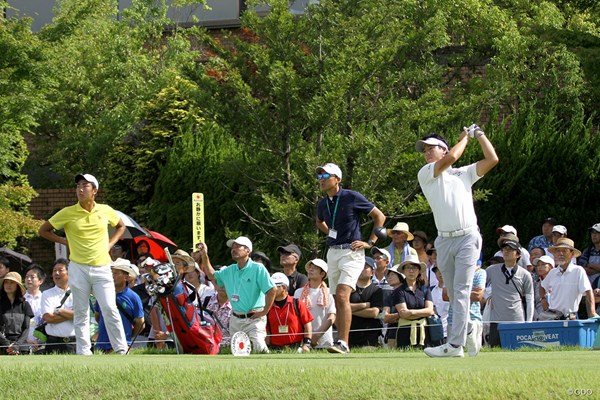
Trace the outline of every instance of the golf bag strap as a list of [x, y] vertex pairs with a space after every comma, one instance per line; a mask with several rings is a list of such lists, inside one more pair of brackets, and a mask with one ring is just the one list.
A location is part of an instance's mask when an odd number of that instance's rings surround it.
[[65, 303], [67, 299], [70, 295], [71, 294], [71, 290], [69, 289], [68, 288], [64, 295], [59, 304], [58, 308], [62, 307], [64, 303]]

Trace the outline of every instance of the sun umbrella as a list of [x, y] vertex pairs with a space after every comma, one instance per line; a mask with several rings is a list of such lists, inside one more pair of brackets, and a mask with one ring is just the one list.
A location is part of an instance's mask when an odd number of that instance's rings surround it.
[[28, 266], [32, 263], [32, 259], [28, 256], [14, 251], [3, 246], [0, 250], [0, 255], [5, 257], [9, 259], [11, 270], [18, 272], [17, 265], [20, 266], [21, 270], [22, 270], [24, 266]]
[[163, 248], [167, 247], [172, 254], [177, 249], [177, 245], [171, 240], [167, 237], [160, 233], [155, 231], [148, 230], [148, 235], [134, 237], [132, 240], [134, 249], [132, 249], [137, 258], [137, 247], [140, 242], [145, 241], [149, 247], [149, 251], [153, 258], [163, 262], [169, 261]]
[[[123, 221], [126, 227], [125, 231], [121, 238], [122, 239], [131, 239], [138, 236], [143, 236], [147, 235], [146, 230], [137, 223], [134, 219], [120, 211], [116, 210], [115, 211]], [[110, 235], [114, 234], [115, 228], [109, 225], [109, 231]]]

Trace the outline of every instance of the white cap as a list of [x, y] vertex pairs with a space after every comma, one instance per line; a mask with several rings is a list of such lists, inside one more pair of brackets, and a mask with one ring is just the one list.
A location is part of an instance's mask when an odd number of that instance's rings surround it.
[[306, 271], [311, 263], [323, 270], [326, 274], [328, 271], [328, 267], [327, 263], [323, 259], [317, 258], [307, 262], [305, 265], [305, 267]]
[[141, 265], [146, 268], [152, 268], [160, 263], [156, 260], [150, 257], [147, 257], [142, 263]]
[[567, 235], [567, 229], [565, 226], [561, 225], [555, 225], [552, 230], [552, 232], [556, 232], [559, 233], [563, 235]]
[[415, 148], [417, 152], [422, 153], [424, 150], [424, 145], [426, 144], [430, 145], [439, 146], [445, 149], [446, 150], [448, 150], [448, 147], [446, 143], [445, 143], [441, 140], [433, 137], [429, 137], [428, 139], [422, 140], [417, 141]]
[[502, 232], [507, 233], [511, 233], [515, 235], [516, 236], [518, 236], [516, 228], [510, 225], [505, 225], [501, 227], [496, 229], [497, 234], [498, 233]]
[[232, 247], [233, 244], [236, 243], [239, 245], [245, 246], [251, 251], [253, 250], [252, 241], [251, 243], [250, 239], [244, 236], [240, 236], [239, 238], [233, 239], [228, 240], [226, 244], [227, 244], [228, 247]]
[[593, 227], [588, 228], [589, 231], [595, 231], [600, 233], [600, 223], [597, 223], [592, 226]]
[[77, 183], [82, 179], [87, 181], [93, 184], [96, 189], [99, 189], [99, 184], [97, 180], [93, 175], [89, 174], [77, 174], [75, 178], [75, 183]]
[[271, 281], [277, 286], [279, 286], [283, 285], [287, 287], [289, 287], [289, 281], [288, 277], [284, 274], [280, 272], [276, 272], [278, 273], [274, 273], [271, 277]]
[[380, 253], [386, 257], [389, 262], [391, 260], [391, 256], [390, 252], [386, 249], [382, 248], [374, 247], [371, 249], [371, 253], [374, 257], [376, 254], [376, 253]]
[[539, 262], [546, 263], [544, 264], [549, 264], [554, 268], [555, 265], [554, 260], [553, 258], [547, 255], [544, 255], [538, 258], [533, 261], [535, 266], [537, 266]]
[[320, 166], [316, 168], [316, 173], [319, 173], [321, 170], [325, 172], [336, 176], [342, 179], [342, 172], [340, 168], [335, 164], [331, 163], [328, 163], [323, 166]]

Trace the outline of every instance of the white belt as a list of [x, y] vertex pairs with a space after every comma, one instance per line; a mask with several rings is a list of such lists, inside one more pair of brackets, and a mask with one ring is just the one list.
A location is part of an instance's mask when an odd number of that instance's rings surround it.
[[475, 231], [479, 230], [477, 226], [467, 228], [453, 231], [438, 231], [438, 235], [442, 237], [447, 238], [459, 237], [464, 236], [474, 231]]

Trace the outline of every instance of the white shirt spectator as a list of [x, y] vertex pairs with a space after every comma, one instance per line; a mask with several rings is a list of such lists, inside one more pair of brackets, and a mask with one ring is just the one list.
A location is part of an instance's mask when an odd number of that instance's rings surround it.
[[[322, 293], [322, 288], [309, 288], [309, 296], [311, 304], [311, 308], [309, 310], [313, 317], [312, 328], [313, 333], [318, 331], [324, 320], [326, 320], [329, 314], [335, 314], [336, 310], [333, 296], [329, 294], [326, 307], [318, 305], [319, 297]], [[332, 326], [323, 335], [317, 343], [312, 345], [313, 348], [326, 348], [333, 345], [333, 341]], [[303, 288], [297, 288], [294, 294], [294, 298], [300, 299], [302, 294]]]
[[37, 339], [33, 336], [33, 332], [35, 328], [42, 322], [43, 322], [41, 310], [41, 305], [42, 293], [40, 292], [35, 296], [31, 295], [28, 291], [23, 298], [29, 303], [34, 314], [34, 316], [31, 321], [29, 331], [28, 337], [28, 341], [36, 341]]
[[581, 266], [570, 263], [564, 272], [561, 267], [557, 267], [551, 270], [541, 284], [544, 289], [550, 294], [549, 301], [549, 309], [556, 310], [562, 312], [565, 316], [570, 313], [577, 312], [581, 299], [587, 290], [593, 290], [585, 271]]
[[[64, 296], [66, 291], [55, 285], [54, 287], [46, 290], [42, 293], [41, 304], [41, 315], [47, 314], [53, 314], [55, 310], [59, 305]], [[74, 324], [72, 320], [68, 320], [58, 323], [48, 323], [46, 329], [46, 334], [57, 337], [71, 337], [75, 336], [74, 328]], [[73, 310], [73, 296], [69, 295], [61, 308], [68, 310]]]

